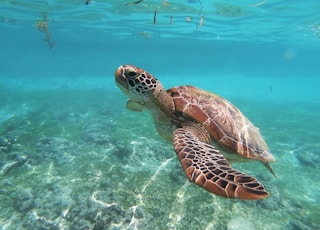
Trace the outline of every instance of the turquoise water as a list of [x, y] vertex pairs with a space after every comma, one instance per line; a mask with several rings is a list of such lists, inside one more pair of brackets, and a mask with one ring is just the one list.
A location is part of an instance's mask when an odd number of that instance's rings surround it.
[[[320, 68], [320, 2], [316, 0], [304, 1], [256, 1], [252, 0], [236, 1], [151, 1], [145, 0], [137, 4], [130, 1], [110, 1], [98, 0], [89, 2], [65, 0], [13, 1], [8, 0], [0, 2], [0, 207], [0, 229], [245, 229], [320, 229], [320, 170]], [[118, 65], [127, 63], [138, 65], [153, 74], [168, 88], [178, 85], [190, 84], [217, 93], [231, 101], [259, 128], [276, 159], [272, 166], [277, 175], [276, 179], [258, 162], [234, 162], [233, 167], [256, 177], [271, 194], [267, 199], [256, 201], [229, 200], [209, 193], [187, 180], [171, 145], [162, 140], [155, 131], [152, 119], [147, 112], [135, 113], [125, 109], [126, 98], [115, 85], [113, 74]]]

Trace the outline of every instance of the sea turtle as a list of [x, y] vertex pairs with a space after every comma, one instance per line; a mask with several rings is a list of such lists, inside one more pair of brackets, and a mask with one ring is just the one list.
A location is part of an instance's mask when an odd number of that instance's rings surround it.
[[165, 90], [158, 79], [141, 68], [131, 65], [121, 65], [115, 72], [115, 83], [128, 98], [126, 108], [135, 111], [149, 110], [154, 119], [156, 129], [161, 136], [173, 144], [175, 151], [188, 179], [212, 193], [225, 197], [243, 199], [262, 199], [269, 195], [262, 184], [250, 175], [244, 174], [234, 169], [220, 152], [228, 153], [227, 158], [231, 155], [235, 155], [262, 161], [273, 174], [269, 162], [275, 161], [258, 129], [231, 103], [225, 99], [217, 95], [197, 88], [193, 86], [180, 86]]

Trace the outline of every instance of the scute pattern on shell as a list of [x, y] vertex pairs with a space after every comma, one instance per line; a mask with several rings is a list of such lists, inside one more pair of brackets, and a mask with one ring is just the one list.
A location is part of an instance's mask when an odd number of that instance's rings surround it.
[[230, 102], [220, 96], [197, 88], [192, 86], [181, 86], [170, 89], [167, 91], [173, 98], [176, 110], [178, 116], [186, 117], [203, 124], [213, 139], [223, 146], [231, 150], [236, 152], [245, 157], [259, 160], [265, 162], [270, 162], [274, 161], [274, 158], [269, 151], [268, 147], [257, 128]]

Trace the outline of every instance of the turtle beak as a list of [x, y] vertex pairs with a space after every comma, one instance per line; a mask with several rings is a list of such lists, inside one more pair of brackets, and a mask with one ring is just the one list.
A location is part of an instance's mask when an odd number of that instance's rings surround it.
[[122, 66], [119, 66], [117, 70], [116, 70], [114, 74], [115, 78], [115, 81], [118, 87], [122, 90], [128, 91], [128, 83], [126, 78], [124, 74], [125, 70], [125, 66], [121, 65]]

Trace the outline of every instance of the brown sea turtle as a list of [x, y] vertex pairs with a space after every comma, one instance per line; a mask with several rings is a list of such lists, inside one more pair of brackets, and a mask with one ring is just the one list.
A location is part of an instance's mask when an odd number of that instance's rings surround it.
[[275, 161], [258, 129], [231, 103], [218, 95], [190, 86], [180, 86], [165, 90], [159, 80], [143, 69], [130, 65], [122, 65], [115, 72], [115, 80], [117, 85], [128, 98], [126, 108], [135, 111], [149, 110], [154, 119], [155, 125], [158, 132], [162, 137], [172, 143], [182, 166], [188, 179], [212, 193], [225, 197], [243, 199], [262, 199], [269, 195], [262, 184], [250, 175], [244, 174], [233, 169], [221, 152], [229, 154], [225, 156], [235, 155], [262, 161], [273, 174], [269, 162]]

